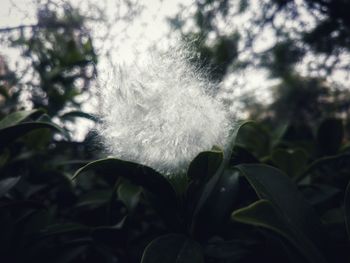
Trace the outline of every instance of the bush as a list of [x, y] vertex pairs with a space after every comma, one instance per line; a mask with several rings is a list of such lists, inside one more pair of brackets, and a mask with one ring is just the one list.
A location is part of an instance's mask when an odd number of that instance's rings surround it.
[[1, 144], [0, 211], [1, 230], [0, 243], [2, 262], [158, 262], [258, 262], [349, 262], [350, 187], [346, 187], [350, 174], [350, 152], [344, 136], [342, 120], [326, 119], [315, 132], [306, 126], [290, 124], [271, 131], [261, 123], [244, 122], [235, 131], [231, 139], [230, 153], [224, 153], [217, 147], [199, 154], [191, 163], [186, 174], [165, 176], [146, 166], [113, 158], [101, 159], [89, 162], [94, 156], [90, 155], [85, 142], [78, 146], [67, 137], [65, 130], [52, 123], [43, 110], [14, 112], [0, 121]]

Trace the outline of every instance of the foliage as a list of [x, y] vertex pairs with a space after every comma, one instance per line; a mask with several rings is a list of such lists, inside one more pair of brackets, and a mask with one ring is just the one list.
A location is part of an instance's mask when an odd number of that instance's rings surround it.
[[[286, 126], [275, 134], [260, 124], [247, 121], [238, 127], [232, 138], [232, 155], [225, 155], [218, 149], [201, 153], [192, 161], [185, 178], [179, 181], [180, 175], [170, 178], [162, 175], [150, 168], [134, 163], [111, 158], [90, 162], [74, 173], [74, 168], [87, 160], [74, 162], [59, 147], [65, 141], [53, 142], [52, 134], [65, 132], [48, 121], [42, 122], [44, 111], [14, 112], [0, 122], [1, 141], [7, 143], [2, 147], [0, 188], [1, 200], [1, 260], [5, 262], [89, 262], [93, 261], [110, 262], [254, 262], [263, 256], [267, 261], [300, 262], [347, 262], [349, 241], [346, 230], [348, 226], [349, 190], [349, 151], [342, 138], [343, 134], [336, 131], [335, 126], [343, 129], [342, 123], [335, 119], [330, 119], [321, 124], [316, 134], [302, 133], [300, 127]], [[15, 135], [5, 131], [9, 128], [18, 130]], [[45, 122], [45, 127], [32, 125]], [[321, 137], [326, 130], [328, 138]], [[30, 125], [25, 129], [19, 129], [24, 125]], [[254, 142], [256, 135], [260, 140]]]
[[[9, 94], [5, 99], [11, 95], [13, 102], [8, 107], [17, 102], [17, 106], [30, 103], [32, 107], [45, 109], [50, 116], [59, 116], [67, 107], [79, 109], [80, 103], [76, 98], [84, 92], [89, 91], [90, 83], [96, 74], [95, 66], [97, 59], [89, 32], [85, 25], [85, 18], [69, 5], [67, 4], [60, 6], [60, 10], [52, 3], [48, 2], [39, 6], [37, 12], [37, 23], [33, 25], [13, 28], [8, 28], [6, 34], [2, 38], [7, 40], [11, 46], [20, 49], [24, 58], [28, 61], [28, 65], [22, 76], [18, 76], [8, 68], [1, 74], [6, 82], [7, 90]], [[24, 96], [29, 97], [29, 101], [24, 101], [19, 100], [20, 96]], [[8, 112], [12, 109], [6, 110], [6, 103], [2, 111]], [[15, 77], [9, 78], [14, 75]]]

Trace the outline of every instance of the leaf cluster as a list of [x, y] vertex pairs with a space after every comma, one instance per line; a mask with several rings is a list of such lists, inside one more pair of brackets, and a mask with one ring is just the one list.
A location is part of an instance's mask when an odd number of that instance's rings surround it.
[[[65, 135], [65, 131], [48, 120], [43, 121], [44, 114], [42, 110], [15, 112], [0, 121], [1, 147], [0, 209], [1, 231], [1, 260], [7, 262], [92, 262], [97, 260], [104, 262], [255, 262], [262, 257], [269, 261], [298, 262], [347, 262], [349, 258], [348, 250], [349, 206], [349, 152], [344, 135], [344, 124], [338, 119], [326, 119], [314, 132], [305, 126], [286, 125], [273, 131], [256, 122], [243, 122], [231, 137], [231, 151], [224, 153], [216, 147], [209, 151], [200, 153], [191, 163], [186, 173], [167, 177], [146, 166], [113, 158], [101, 159], [89, 162], [86, 155], [82, 161], [72, 159], [74, 154], [69, 151], [77, 148], [70, 145], [69, 139], [54, 141], [54, 133]], [[85, 163], [79, 170], [75, 169]]]

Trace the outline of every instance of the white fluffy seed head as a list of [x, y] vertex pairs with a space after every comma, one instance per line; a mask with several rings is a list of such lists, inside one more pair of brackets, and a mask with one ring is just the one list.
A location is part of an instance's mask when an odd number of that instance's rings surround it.
[[168, 176], [172, 176], [186, 171], [191, 160], [201, 151], [209, 150], [215, 145], [226, 148], [230, 127], [226, 111], [222, 103], [214, 98], [214, 90], [218, 86], [208, 81], [201, 70], [191, 65], [188, 60], [188, 51], [182, 48], [178, 50], [159, 54], [153, 54], [141, 64], [125, 67], [119, 70], [115, 80], [109, 80], [107, 84], [100, 88], [101, 111], [100, 116], [102, 121], [98, 131], [107, 150], [111, 156], [143, 164], [151, 167]]

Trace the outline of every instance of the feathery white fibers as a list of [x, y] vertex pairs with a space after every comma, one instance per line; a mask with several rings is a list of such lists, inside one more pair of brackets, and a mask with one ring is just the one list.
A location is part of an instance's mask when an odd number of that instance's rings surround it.
[[223, 104], [214, 98], [213, 90], [217, 85], [210, 83], [201, 70], [189, 64], [189, 53], [186, 48], [182, 47], [178, 49], [163, 53], [153, 53], [143, 63], [132, 66], [122, 68], [118, 73], [115, 81], [108, 80], [108, 84], [100, 88], [101, 108], [100, 116], [103, 123], [97, 128], [110, 155], [114, 157], [147, 165], [169, 176], [185, 172], [191, 160], [201, 151], [209, 150], [215, 145], [225, 148], [229, 133], [229, 123], [226, 111]]

